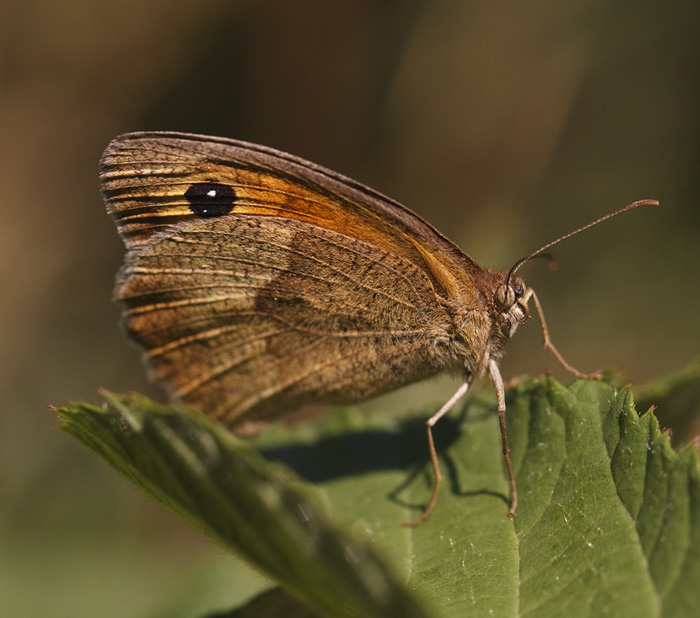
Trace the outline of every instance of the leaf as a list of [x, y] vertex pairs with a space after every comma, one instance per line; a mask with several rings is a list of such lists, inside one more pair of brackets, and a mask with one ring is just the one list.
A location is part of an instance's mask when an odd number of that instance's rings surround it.
[[[335, 411], [322, 422], [304, 424], [291, 430], [278, 426], [254, 442], [268, 458], [284, 461], [314, 485], [291, 480], [284, 467], [260, 463], [249, 448], [212, 423], [188, 412], [155, 406], [141, 398], [134, 399], [138, 416], [126, 399], [110, 395], [105, 412], [81, 404], [60, 412], [67, 429], [164, 501], [322, 611], [335, 615], [370, 591], [373, 583], [403, 581], [435, 617], [494, 616], [695, 616], [700, 595], [700, 490], [697, 455], [690, 447], [676, 454], [650, 412], [638, 417], [628, 388], [617, 392], [604, 383], [579, 381], [567, 388], [548, 378], [519, 385], [508, 397], [509, 435], [518, 484], [519, 506], [514, 522], [507, 517], [508, 495], [493, 395], [469, 399], [459, 418], [444, 418], [436, 427], [435, 436], [446, 481], [431, 519], [418, 528], [402, 528], [400, 522], [417, 516], [428, 499], [432, 483], [423, 419], [399, 420], [383, 415], [368, 417], [351, 410]], [[223, 484], [215, 479], [259, 475], [263, 468], [279, 480], [258, 480], [270, 492], [282, 492], [274, 501], [290, 508], [275, 518], [243, 517], [236, 511], [251, 503], [247, 488], [239, 497], [239, 482]], [[210, 450], [229, 466], [229, 448], [258, 464], [232, 473], [204, 457]], [[334, 582], [321, 605], [308, 569], [321, 572]], [[302, 548], [319, 535], [328, 540], [331, 530], [341, 536], [316, 544], [315, 564], [305, 563]], [[311, 527], [299, 525], [296, 504], [312, 505]], [[276, 551], [288, 557], [291, 576], [270, 562]], [[136, 438], [137, 434], [151, 435], [164, 418], [168, 429], [160, 440]], [[317, 505], [319, 487], [329, 505], [327, 514]], [[346, 571], [350, 571], [356, 585], [341, 586]], [[191, 446], [188, 435], [198, 444], [216, 443], [216, 449]], [[375, 558], [374, 549], [392, 566], [386, 568]], [[232, 510], [228, 526], [216, 523]], [[255, 544], [244, 541], [249, 534], [258, 539]], [[149, 463], [152, 458], [168, 464]]]
[[105, 392], [106, 406], [102, 408], [81, 404], [56, 409], [64, 430], [88, 446], [115, 468], [222, 545], [249, 560], [268, 575], [282, 582], [297, 595], [321, 611], [336, 616], [425, 616], [370, 548], [329, 522], [317, 491], [298, 482], [289, 471], [266, 461], [249, 445], [233, 436], [221, 426], [188, 408], [161, 406], [139, 395], [123, 396]]

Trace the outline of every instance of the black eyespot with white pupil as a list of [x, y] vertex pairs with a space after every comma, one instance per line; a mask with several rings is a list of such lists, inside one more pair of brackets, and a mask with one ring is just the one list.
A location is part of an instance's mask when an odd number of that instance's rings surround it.
[[218, 183], [194, 183], [189, 187], [185, 193], [185, 197], [189, 202], [191, 211], [196, 215], [203, 217], [216, 217], [228, 214], [233, 210], [234, 204], [237, 198], [235, 191], [231, 186]]

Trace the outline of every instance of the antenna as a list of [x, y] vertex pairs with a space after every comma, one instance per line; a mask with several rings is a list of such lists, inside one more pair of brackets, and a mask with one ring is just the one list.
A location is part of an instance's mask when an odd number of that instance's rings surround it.
[[[641, 200], [628, 204], [628, 205], [613, 212], [607, 214], [594, 221], [560, 237], [557, 239], [548, 243], [524, 258], [517, 261], [508, 273], [504, 285], [508, 287], [511, 278], [523, 264], [534, 258], [539, 256], [550, 247], [579, 233], [604, 221], [622, 213], [640, 206], [647, 205], [659, 205], [658, 200]], [[551, 260], [551, 256], [544, 255], [540, 257], [546, 257]]]

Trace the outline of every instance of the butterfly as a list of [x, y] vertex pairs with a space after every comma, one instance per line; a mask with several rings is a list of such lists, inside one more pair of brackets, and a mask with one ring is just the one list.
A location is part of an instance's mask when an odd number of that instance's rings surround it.
[[[308, 402], [334, 404], [360, 401], [448, 370], [462, 378], [462, 387], [427, 423], [428, 442], [436, 480], [429, 505], [416, 523], [424, 522], [436, 503], [441, 477], [431, 428], [466, 392], [473, 380], [488, 373], [496, 388], [505, 459], [511, 486], [510, 515], [516, 511], [517, 492], [506, 439], [504, 386], [498, 366], [505, 344], [529, 315], [528, 301], [533, 300], [542, 320], [545, 343], [566, 368], [580, 376], [552, 346], [537, 297], [515, 272], [524, 261], [542, 253], [552, 242], [508, 270], [485, 269], [423, 219], [395, 201], [351, 179], [297, 157], [270, 148], [224, 138], [168, 132], [144, 132], [121, 135], [110, 143], [101, 159], [102, 194], [128, 252], [113, 294], [124, 306], [123, 321], [129, 336], [141, 346], [152, 377], [166, 386], [172, 398], [185, 401], [244, 436], [256, 433], [272, 420]], [[647, 201], [634, 203], [587, 226]]]

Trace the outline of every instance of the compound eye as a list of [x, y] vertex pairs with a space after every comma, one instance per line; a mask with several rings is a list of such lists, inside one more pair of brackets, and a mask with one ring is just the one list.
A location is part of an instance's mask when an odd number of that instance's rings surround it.
[[502, 284], [496, 289], [495, 296], [495, 301], [503, 310], [510, 309], [516, 301], [517, 297], [522, 296], [522, 287], [520, 290], [520, 294], [516, 296], [516, 291], [510, 285]]

